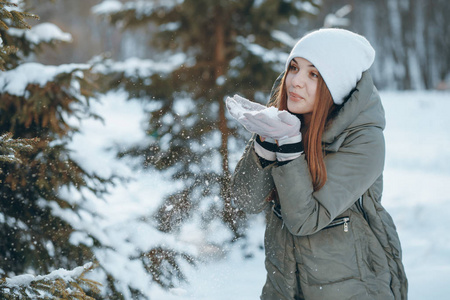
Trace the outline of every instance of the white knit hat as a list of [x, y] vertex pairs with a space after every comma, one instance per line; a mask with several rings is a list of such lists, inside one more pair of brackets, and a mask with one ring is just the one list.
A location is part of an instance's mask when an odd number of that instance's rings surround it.
[[296, 57], [301, 57], [312, 63], [320, 73], [331, 93], [334, 103], [340, 105], [349, 94], [356, 86], [361, 77], [363, 72], [370, 68], [375, 58], [375, 51], [366, 38], [347, 30], [331, 28], [329, 29], [322, 29], [309, 33], [299, 40], [292, 50], [286, 63], [285, 70], [287, 70], [292, 59]]

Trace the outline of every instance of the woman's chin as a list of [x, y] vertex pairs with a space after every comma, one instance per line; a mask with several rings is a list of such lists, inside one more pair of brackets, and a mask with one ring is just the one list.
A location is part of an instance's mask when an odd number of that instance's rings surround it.
[[288, 110], [290, 113], [297, 114], [302, 114], [304, 113], [304, 109], [303, 111], [302, 107], [299, 107], [299, 105], [289, 105], [289, 102], [288, 105]]

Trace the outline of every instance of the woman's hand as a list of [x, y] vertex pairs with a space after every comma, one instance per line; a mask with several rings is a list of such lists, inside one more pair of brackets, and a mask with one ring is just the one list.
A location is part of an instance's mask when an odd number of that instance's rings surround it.
[[235, 118], [250, 132], [259, 134], [263, 138], [271, 138], [277, 140], [288, 138], [300, 135], [300, 121], [298, 118], [287, 111], [280, 111], [274, 107], [267, 107], [250, 101], [237, 95], [232, 98], [228, 97], [226, 101], [229, 112]]
[[244, 113], [240, 121], [249, 131], [258, 133], [261, 137], [269, 137], [278, 140], [289, 138], [300, 134], [300, 120], [295, 116], [286, 111], [278, 111], [275, 107], [271, 107], [258, 112], [252, 112]]
[[238, 120], [242, 117], [244, 113], [251, 112], [255, 112], [263, 110], [267, 108], [266, 106], [248, 100], [238, 95], [234, 95], [233, 97], [227, 97], [226, 102], [227, 107], [230, 113], [234, 118]]
[[300, 130], [301, 123], [299, 119], [287, 111], [280, 111], [274, 107], [267, 107], [250, 101], [237, 95], [232, 98], [228, 97], [226, 101], [227, 107], [231, 115], [239, 121], [248, 131], [258, 134], [254, 147], [257, 154], [261, 157], [269, 161], [276, 160], [281, 163], [286, 163], [300, 156], [304, 152], [303, 148], [302, 137]]

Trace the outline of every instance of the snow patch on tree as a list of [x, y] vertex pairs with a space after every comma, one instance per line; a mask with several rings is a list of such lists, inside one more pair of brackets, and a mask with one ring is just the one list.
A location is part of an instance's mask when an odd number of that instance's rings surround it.
[[97, 15], [109, 15], [114, 14], [125, 11], [134, 11], [138, 17], [142, 17], [150, 15], [156, 11], [161, 9], [168, 10], [172, 9], [174, 6], [182, 4], [185, 0], [168, 0], [152, 2], [146, 1], [131, 1], [124, 3], [114, 0], [106, 0], [101, 3], [97, 5], [92, 8], [92, 12]]
[[43, 23], [36, 25], [30, 29], [8, 28], [8, 35], [16, 37], [20, 37], [24, 36], [31, 44], [37, 45], [43, 43], [51, 43], [56, 41], [67, 42], [72, 42], [72, 35], [69, 33], [63, 32], [59, 27], [54, 24], [50, 23]]
[[186, 62], [186, 55], [183, 53], [179, 53], [169, 57], [166, 61], [156, 61], [149, 59], [140, 59], [135, 57], [129, 58], [124, 61], [116, 62], [111, 60], [107, 60], [95, 66], [94, 71], [102, 74], [119, 73], [124, 73], [124, 76], [128, 78], [142, 78], [149, 77], [154, 74], [166, 74], [171, 72], [175, 69], [180, 67], [184, 63]]
[[85, 278], [84, 275], [95, 267], [93, 263], [88, 263], [83, 266], [79, 266], [72, 270], [60, 269], [54, 271], [46, 275], [39, 275], [37, 276], [29, 274], [20, 275], [9, 278], [0, 279], [0, 295], [9, 299], [13, 297], [18, 300], [25, 299], [73, 299], [83, 296], [83, 299], [95, 299], [86, 295], [81, 287], [82, 286], [86, 287], [96, 293], [100, 292], [98, 288], [99, 283]]
[[297, 41], [297, 39], [293, 38], [287, 33], [283, 31], [277, 30], [273, 30], [271, 34], [272, 37], [285, 45], [291, 47], [291, 48], [294, 47]]
[[20, 275], [10, 278], [5, 278], [5, 286], [11, 288], [20, 286], [22, 287], [29, 286], [33, 282], [43, 280], [52, 281], [58, 279], [62, 279], [67, 282], [74, 281], [74, 278], [81, 276], [86, 270], [92, 268], [92, 263], [88, 263], [83, 266], [78, 267], [72, 270], [59, 269], [54, 271], [49, 274], [45, 275], [40, 275], [36, 276], [29, 274]]
[[310, 14], [314, 15], [318, 15], [320, 12], [319, 8], [311, 4], [310, 2], [306, 1], [297, 1], [295, 2], [295, 6], [299, 11], [303, 11]]
[[119, 12], [123, 9], [123, 5], [120, 1], [114, 0], [106, 0], [91, 8], [92, 13], [98, 15], [106, 15]]
[[[32, 62], [19, 65], [17, 68], [0, 73], [0, 93], [8, 93], [8, 94], [20, 97], [26, 96], [27, 92], [26, 89], [29, 84], [35, 84], [44, 87], [49, 81], [54, 81], [57, 76], [61, 74], [68, 74], [78, 70], [86, 70], [92, 67], [88, 64], [65, 64], [57, 66], [48, 66], [37, 63]], [[82, 73], [77, 73], [77, 75], [82, 75]]]
[[272, 50], [265, 48], [258, 44], [252, 42], [247, 38], [240, 36], [236, 38], [237, 42], [243, 45], [255, 56], [260, 57], [263, 62], [273, 64], [273, 69], [279, 72], [279, 66], [283, 66], [288, 57], [288, 53], [283, 52], [276, 49]]

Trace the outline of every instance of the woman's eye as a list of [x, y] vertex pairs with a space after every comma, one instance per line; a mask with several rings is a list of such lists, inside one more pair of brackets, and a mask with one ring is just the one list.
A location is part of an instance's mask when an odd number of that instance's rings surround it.
[[313, 72], [311, 72], [311, 76], [314, 78], [318, 78], [319, 76], [317, 73]]
[[289, 68], [289, 70], [294, 71], [298, 70], [297, 66], [293, 65], [290, 65]]

